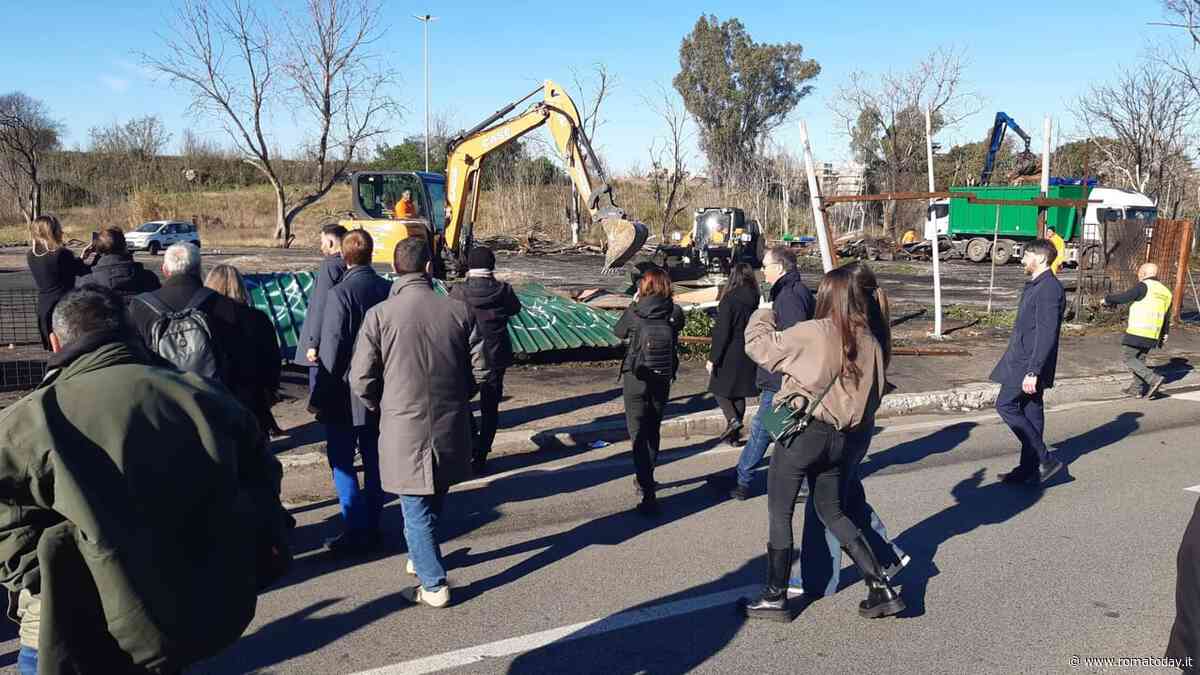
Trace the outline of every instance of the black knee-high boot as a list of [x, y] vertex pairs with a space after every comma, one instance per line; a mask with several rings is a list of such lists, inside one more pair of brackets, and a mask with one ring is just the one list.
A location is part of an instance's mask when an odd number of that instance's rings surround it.
[[859, 614], [866, 618], [878, 618], [894, 615], [904, 611], [905, 605], [902, 599], [891, 586], [889, 581], [877, 559], [864, 537], [859, 533], [856, 537], [843, 547], [859, 569], [863, 576], [868, 589], [867, 598], [860, 603]]
[[760, 598], [745, 605], [746, 617], [753, 619], [763, 619], [784, 622], [791, 621], [787, 595], [788, 579], [790, 575], [792, 548], [776, 549], [768, 547], [767, 559], [768, 563], [768, 580]]

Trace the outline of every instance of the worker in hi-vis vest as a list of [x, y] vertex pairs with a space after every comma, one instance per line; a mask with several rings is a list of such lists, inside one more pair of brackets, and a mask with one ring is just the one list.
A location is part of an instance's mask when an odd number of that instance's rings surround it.
[[1169, 328], [1169, 315], [1172, 305], [1172, 292], [1157, 279], [1158, 265], [1149, 262], [1142, 265], [1138, 271], [1138, 284], [1124, 293], [1106, 295], [1103, 303], [1110, 306], [1131, 303], [1127, 329], [1122, 340], [1124, 363], [1133, 375], [1133, 381], [1126, 391], [1130, 396], [1152, 398], [1163, 384], [1164, 377], [1154, 372], [1145, 363], [1147, 351], [1160, 346], [1166, 341]]
[[1053, 273], [1058, 276], [1062, 267], [1065, 262], [1065, 242], [1052, 226], [1046, 226], [1046, 237], [1053, 245], [1056, 251], [1056, 257], [1050, 266]]

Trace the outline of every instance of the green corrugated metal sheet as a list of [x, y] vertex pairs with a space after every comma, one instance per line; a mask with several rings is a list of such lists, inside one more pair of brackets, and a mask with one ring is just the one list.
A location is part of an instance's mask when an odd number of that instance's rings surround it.
[[[516, 290], [522, 305], [522, 311], [510, 320], [508, 330], [516, 354], [529, 354], [587, 347], [609, 347], [621, 344], [612, 331], [618, 318], [615, 313], [599, 310], [559, 297], [537, 284], [528, 284]], [[247, 274], [245, 279], [253, 305], [270, 316], [275, 326], [284, 358], [291, 360], [294, 356], [299, 334], [307, 311], [308, 299], [314, 285], [313, 274], [305, 272], [297, 273]], [[434, 288], [444, 296], [448, 291], [443, 283], [437, 281]]]
[[[991, 236], [996, 226], [996, 205], [971, 204], [964, 198], [951, 198], [949, 215], [950, 221], [949, 230], [951, 235], [968, 235]], [[999, 206], [1000, 216], [999, 236], [1004, 237], [1032, 238], [1037, 236], [1038, 206]], [[971, 192], [984, 199], [1030, 200], [1039, 196], [1041, 188], [1037, 185], [1023, 186], [995, 186], [951, 187], [950, 192]], [[1047, 211], [1047, 224], [1055, 228], [1057, 233], [1068, 241], [1074, 236], [1075, 209], [1068, 207], [1049, 207]], [[1083, 186], [1050, 186], [1048, 197], [1058, 199], [1085, 199]]]

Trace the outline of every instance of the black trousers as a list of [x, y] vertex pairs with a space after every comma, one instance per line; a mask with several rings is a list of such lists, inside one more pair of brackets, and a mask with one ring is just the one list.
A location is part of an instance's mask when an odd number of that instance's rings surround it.
[[1004, 383], [1001, 387], [996, 403], [997, 412], [1017, 438], [1021, 445], [1020, 461], [1018, 470], [1022, 473], [1036, 472], [1041, 464], [1045, 463], [1049, 458], [1049, 452], [1044, 441], [1045, 418], [1044, 414], [1043, 391], [1040, 387], [1033, 396], [1024, 393], [1020, 383], [1012, 384]]
[[480, 385], [480, 419], [474, 454], [478, 458], [486, 458], [492, 448], [498, 427], [499, 406], [503, 396], [503, 384], [505, 369], [495, 369], [487, 380]]
[[746, 408], [746, 402], [745, 398], [728, 398], [717, 395], [713, 395], [717, 402], [726, 419], [728, 424], [736, 426], [742, 426]]
[[[805, 475], [809, 476], [811, 492], [810, 500], [822, 524], [831, 531], [843, 546], [861, 535], [860, 530], [843, 510], [843, 493], [847, 479], [857, 478], [855, 467], [863, 456], [856, 446], [861, 445], [865, 448], [865, 443], [848, 442], [848, 434], [837, 430], [827, 424], [814, 420], [805, 432], [794, 438], [786, 445], [777, 444], [771, 459], [768, 477], [769, 546], [774, 549], [793, 548], [792, 525], [796, 498]], [[858, 440], [860, 432], [855, 432], [849, 436]]]
[[646, 380], [627, 372], [623, 377], [623, 393], [628, 433], [632, 442], [632, 451], [637, 480], [645, 495], [652, 495], [654, 491], [654, 469], [659, 451], [661, 425], [670, 391], [670, 378], [649, 376]]

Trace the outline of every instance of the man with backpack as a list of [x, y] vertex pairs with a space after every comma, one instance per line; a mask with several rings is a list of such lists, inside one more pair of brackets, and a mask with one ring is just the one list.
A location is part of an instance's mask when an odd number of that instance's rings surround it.
[[620, 373], [622, 382], [628, 433], [632, 442], [632, 451], [641, 501], [637, 508], [639, 513], [649, 516], [658, 513], [654, 472], [660, 445], [660, 429], [671, 386], [678, 367], [677, 342], [685, 321], [684, 313], [672, 300], [671, 281], [666, 271], [657, 267], [644, 271], [639, 282], [635, 301], [624, 313], [614, 328], [615, 336], [629, 343]]
[[161, 289], [136, 296], [129, 302], [129, 313], [131, 321], [149, 349], [179, 369], [214, 379], [232, 388], [239, 373], [256, 372], [245, 363], [250, 356], [239, 349], [243, 340], [238, 322], [239, 308], [233, 300], [205, 287], [202, 280], [200, 252], [193, 244], [183, 243], [173, 245], [164, 252], [162, 270], [165, 280]]
[[473, 451], [472, 468], [475, 476], [482, 474], [498, 428], [498, 412], [503, 393], [503, 382], [505, 371], [513, 362], [513, 350], [507, 327], [509, 319], [519, 313], [522, 304], [510, 285], [495, 279], [495, 255], [488, 247], [476, 246], [468, 254], [468, 269], [466, 282], [454, 286], [451, 297], [464, 302], [470, 309], [477, 326], [484, 338], [485, 351], [490, 367], [490, 375], [480, 386], [480, 424]]

